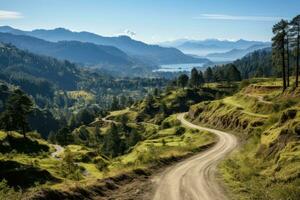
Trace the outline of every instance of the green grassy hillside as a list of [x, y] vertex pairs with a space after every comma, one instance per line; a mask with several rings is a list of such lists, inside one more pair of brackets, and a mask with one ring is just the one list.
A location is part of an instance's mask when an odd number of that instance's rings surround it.
[[299, 191], [300, 181], [300, 144], [299, 140], [300, 136], [300, 118], [299, 114], [300, 104], [300, 89], [291, 89], [282, 93], [277, 80], [272, 80], [263, 79], [259, 80], [253, 80], [253, 83], [243, 89], [238, 93], [233, 96], [219, 100], [197, 104], [191, 107], [188, 117], [194, 122], [232, 131], [240, 136], [243, 145], [239, 151], [235, 153], [220, 166], [223, 177], [230, 193], [232, 192], [232, 199], [298, 199], [300, 195]]

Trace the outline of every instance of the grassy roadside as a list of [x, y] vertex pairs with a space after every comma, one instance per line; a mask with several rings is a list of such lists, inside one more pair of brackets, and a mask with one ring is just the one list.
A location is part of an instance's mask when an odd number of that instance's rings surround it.
[[300, 151], [299, 132], [298, 130], [300, 121], [299, 108], [299, 90], [292, 90], [281, 93], [277, 84], [266, 79], [261, 82], [250, 85], [234, 96], [221, 100], [201, 103], [191, 107], [189, 114], [189, 118], [195, 123], [204, 124], [237, 133], [243, 144], [238, 152], [236, 151], [220, 164], [219, 168], [220, 174], [230, 195], [231, 199], [245, 199], [250, 200], [255, 199], [270, 200], [289, 199], [294, 200], [299, 199], [300, 193]]

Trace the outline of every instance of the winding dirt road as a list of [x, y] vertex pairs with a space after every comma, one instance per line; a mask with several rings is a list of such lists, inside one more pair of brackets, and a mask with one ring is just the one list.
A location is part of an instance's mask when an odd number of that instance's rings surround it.
[[226, 200], [227, 198], [223, 190], [216, 179], [216, 168], [219, 162], [229, 153], [235, 148], [237, 147], [237, 140], [235, 136], [218, 130], [207, 128], [192, 124], [184, 119], [184, 114], [179, 114], [178, 117], [182, 124], [189, 127], [197, 129], [211, 132], [217, 135], [219, 139], [217, 143], [213, 147], [208, 150], [179, 163], [176, 165], [169, 168], [158, 178], [158, 185], [154, 196], [154, 200]]
[[55, 152], [51, 153], [51, 156], [56, 159], [60, 160], [61, 159], [57, 156], [60, 154], [65, 150], [62, 146], [54, 144], [53, 147], [55, 148]]

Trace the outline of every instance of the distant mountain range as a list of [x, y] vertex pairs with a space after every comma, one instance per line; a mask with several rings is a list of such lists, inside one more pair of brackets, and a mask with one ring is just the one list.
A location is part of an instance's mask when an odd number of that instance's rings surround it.
[[[93, 33], [87, 32], [74, 32], [63, 28], [59, 28], [51, 30], [47, 30], [41, 29], [30, 31], [25, 31], [17, 29], [7, 26], [0, 27], [0, 32], [4, 33], [8, 33], [16, 35], [24, 35], [33, 37], [52, 42], [58, 42], [58, 44], [62, 44], [61, 41], [64, 41], [63, 45], [75, 45], [74, 41], [81, 42], [81, 46], [90, 46], [86, 48], [101, 48], [103, 51], [103, 48], [109, 48], [114, 52], [109, 51], [112, 55], [116, 54], [120, 55], [122, 50], [123, 52], [122, 59], [125, 59], [126, 63], [130, 62], [152, 66], [156, 65], [167, 64], [190, 63], [206, 63], [210, 61], [208, 59], [196, 58], [190, 55], [186, 55], [177, 49], [169, 47], [161, 47], [157, 45], [149, 45], [145, 43], [138, 41], [134, 40], [127, 36], [109, 37], [104, 37]], [[101, 47], [92, 46], [92, 44], [97, 45], [103, 46]], [[103, 47], [104, 46], [110, 46], [112, 47]], [[88, 44], [82, 44], [83, 43], [90, 43]], [[117, 47], [120, 51], [116, 50]], [[81, 49], [82, 53], [84, 51]], [[71, 40], [73, 43], [70, 43]], [[80, 44], [76, 43], [78, 45]]]
[[126, 54], [120, 50], [114, 47], [110, 46], [97, 45], [90, 43], [84, 43], [76, 41], [63, 41], [55, 43], [56, 42], [49, 42], [44, 40], [29, 36], [23, 35], [16, 35], [8, 33], [0, 33], [0, 42], [6, 43], [10, 43], [21, 49], [30, 51], [37, 54], [49, 56], [64, 60], [67, 60], [85, 65], [92, 66], [96, 66], [99, 68], [109, 68], [111, 71], [115, 68], [119, 69], [121, 68], [130, 70], [133, 66], [143, 66], [142, 64], [131, 58]]
[[253, 51], [271, 46], [271, 42], [251, 41], [241, 39], [236, 41], [222, 40], [215, 39], [199, 40], [194, 40], [180, 39], [182, 40], [177, 40], [169, 42], [160, 43], [160, 45], [168, 47], [173, 47], [177, 48], [183, 52], [189, 54], [193, 54], [199, 56], [205, 57], [210, 59], [213, 61], [221, 61], [219, 60], [227, 61], [231, 61], [240, 58]]
[[249, 48], [243, 49], [233, 49], [227, 52], [221, 53], [213, 53], [206, 55], [206, 58], [208, 58], [214, 61], [231, 61], [242, 58], [248, 54], [257, 50], [264, 49], [269, 47], [269, 45], [259, 44], [251, 46]]

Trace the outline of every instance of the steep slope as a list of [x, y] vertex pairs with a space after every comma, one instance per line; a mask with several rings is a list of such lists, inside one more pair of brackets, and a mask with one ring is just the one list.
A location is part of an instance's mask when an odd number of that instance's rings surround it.
[[167, 48], [161, 47], [157, 45], [149, 45], [145, 43], [131, 39], [131, 38], [126, 36], [112, 37], [105, 37], [95, 34], [87, 32], [73, 32], [69, 30], [61, 28], [50, 30], [42, 30], [44, 29], [29, 31], [23, 31], [5, 26], [7, 27], [0, 27], [0, 32], [3, 32], [17, 34], [28, 35], [50, 41], [54, 42], [63, 41], [70, 41], [74, 40], [84, 42], [88, 42], [100, 45], [107, 45], [116, 47], [127, 53], [129, 55], [149, 63], [162, 64], [190, 63], [197, 63], [210, 62], [206, 59], [195, 58], [184, 54], [177, 49], [173, 48]]
[[254, 83], [245, 88], [235, 95], [221, 100], [202, 103], [192, 106], [189, 112], [189, 118], [194, 122], [232, 131], [238, 135], [245, 145], [236, 153], [219, 166], [233, 199], [262, 199], [266, 200], [281, 199], [290, 199], [295, 200], [299, 198], [299, 175], [300, 171], [299, 158], [300, 153], [299, 149], [299, 128], [300, 124], [299, 107], [299, 89], [286, 91], [282, 94], [279, 80], [270, 80], [264, 79], [260, 80], [253, 80]]
[[[0, 75], [1, 79], [11, 83], [15, 83], [17, 85], [21, 85], [24, 90], [28, 92], [27, 89], [31, 91], [35, 89], [34, 85], [46, 86], [46, 90], [35, 88], [40, 91], [35, 91], [38, 93], [44, 94], [44, 92], [46, 96], [47, 92], [51, 97], [51, 90], [48, 90], [52, 87], [50, 83], [60, 88], [70, 90], [75, 89], [79, 80], [80, 70], [73, 64], [67, 61], [61, 61], [51, 58], [43, 56], [39, 56], [19, 49], [11, 45], [4, 45], [0, 43]], [[26, 84], [26, 80], [28, 83], [32, 82], [31, 86]], [[36, 84], [33, 83], [36, 81]]]
[[255, 77], [268, 77], [276, 75], [278, 73], [276, 68], [274, 66], [273, 68], [272, 57], [272, 52], [271, 48], [266, 48], [264, 49], [258, 50], [248, 54], [242, 58], [235, 61], [233, 63], [241, 73], [242, 77], [246, 79], [248, 78]]

